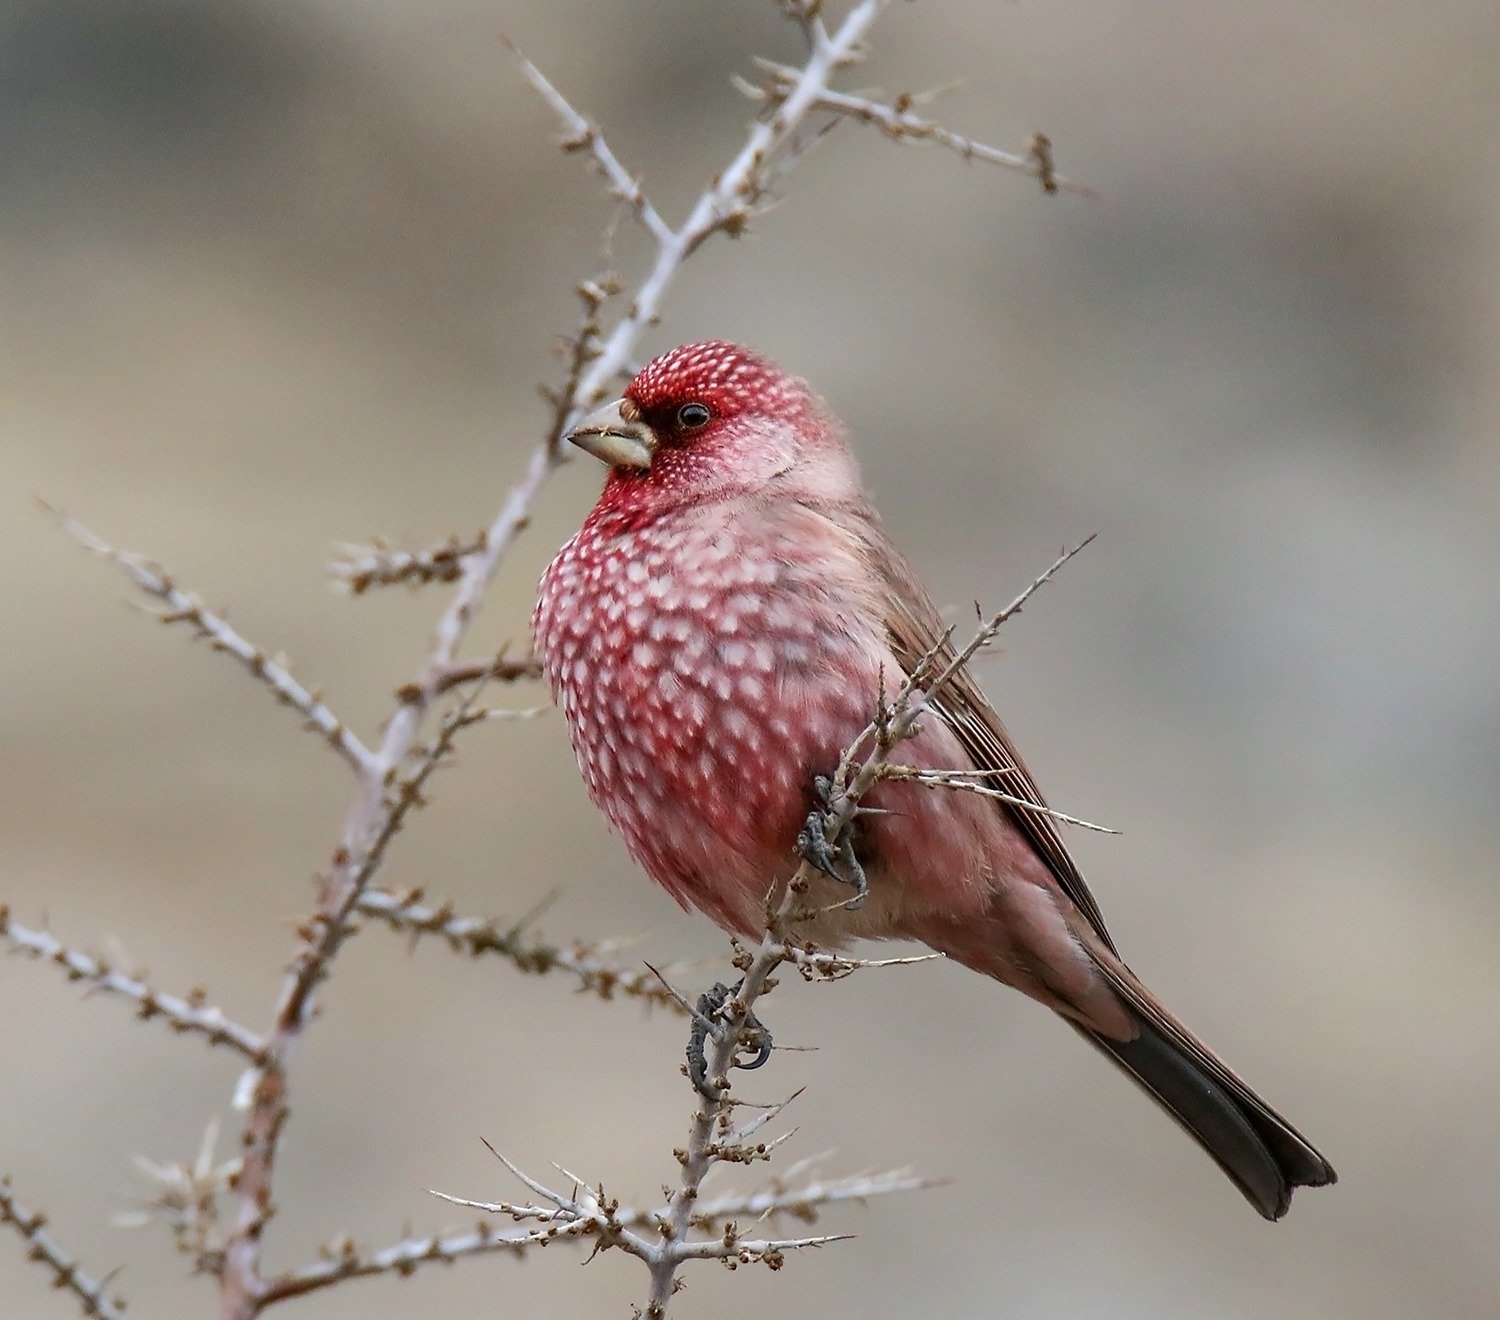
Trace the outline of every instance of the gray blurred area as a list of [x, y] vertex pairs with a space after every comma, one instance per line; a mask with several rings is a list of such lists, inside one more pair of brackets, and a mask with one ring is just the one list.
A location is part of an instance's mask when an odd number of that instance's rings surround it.
[[[745, 1081], [761, 1100], [804, 1086], [790, 1158], [830, 1151], [829, 1172], [911, 1165], [953, 1185], [830, 1217], [860, 1238], [769, 1271], [694, 1271], [682, 1316], [946, 1316], [1058, 1320], [1487, 1317], [1500, 1313], [1500, 899], [1500, 11], [1491, 0], [1232, 5], [925, 1], [890, 8], [861, 82], [894, 91], [965, 79], [940, 110], [952, 127], [1010, 146], [1041, 128], [1100, 198], [1044, 197], [1029, 181], [845, 127], [813, 155], [751, 237], [695, 258], [646, 351], [709, 335], [746, 339], [816, 383], [851, 426], [887, 521], [956, 616], [1002, 601], [1084, 533], [1100, 539], [1008, 629], [984, 679], [1058, 805], [1125, 831], [1075, 840], [1122, 950], [1163, 996], [1328, 1152], [1343, 1179], [1266, 1226], [1162, 1115], [1042, 1011], [952, 966], [930, 965], [811, 988], [789, 976], [766, 1013], [783, 1042], [817, 1046]], [[263, 1026], [350, 789], [340, 764], [230, 665], [126, 608], [124, 582], [62, 538], [29, 501], [43, 494], [121, 545], [156, 556], [368, 730], [419, 661], [444, 594], [333, 595], [322, 570], [334, 542], [382, 534], [419, 543], [484, 525], [537, 439], [575, 280], [594, 271], [610, 207], [506, 58], [503, 29], [602, 123], [672, 216], [733, 151], [749, 112], [727, 83], [757, 53], [793, 59], [799, 44], [767, 0], [227, 4], [13, 0], [0, 17], [0, 628], [0, 901], [78, 945], [123, 952], [169, 989], [203, 983], [230, 1014]], [[288, 1267], [344, 1231], [373, 1246], [457, 1221], [426, 1189], [493, 1198], [515, 1192], [480, 1136], [539, 1174], [555, 1159], [634, 1202], [673, 1178], [690, 1111], [679, 1020], [578, 998], [561, 979], [529, 979], [368, 929], [349, 947], [297, 1066], [268, 1263]], [[214, 1301], [160, 1232], [110, 1226], [139, 1188], [131, 1157], [188, 1158], [215, 1115], [233, 1132], [234, 1059], [77, 995], [53, 969], [0, 960], [0, 1165], [95, 1269], [122, 1263], [133, 1316], [208, 1316]], [[558, 936], [642, 935], [629, 957], [722, 958], [725, 941], [637, 873], [583, 796], [558, 717], [479, 729], [393, 857], [389, 882], [424, 886], [473, 914], [518, 915], [558, 888], [541, 928]], [[627, 1316], [645, 1278], [636, 1261], [566, 1250], [342, 1287], [296, 1309], [310, 1317]], [[493, 592], [472, 650], [524, 636], [537, 573], [595, 498], [600, 472], [582, 460], [555, 479]], [[71, 1315], [8, 1238], [0, 1241], [0, 1315]], [[628, 277], [646, 254], [626, 228], [615, 247]]]

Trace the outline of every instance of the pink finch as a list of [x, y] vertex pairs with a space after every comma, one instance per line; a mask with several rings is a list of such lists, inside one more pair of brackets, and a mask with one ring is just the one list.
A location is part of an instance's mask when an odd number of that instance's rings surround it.
[[[936, 609], [867, 501], [843, 428], [808, 387], [747, 350], [724, 341], [680, 346], [646, 365], [619, 401], [587, 417], [568, 438], [611, 466], [599, 502], [543, 575], [533, 623], [538, 652], [589, 790], [638, 863], [679, 901], [741, 936], [759, 935], [767, 890], [799, 865], [793, 847], [815, 801], [814, 778], [831, 773], [845, 747], [867, 725], [882, 682], [888, 692], [945, 631]], [[856, 909], [835, 907], [849, 892], [821, 875], [812, 896], [825, 911], [806, 932], [823, 947], [857, 939], [914, 939], [1047, 1005], [1131, 1075], [1195, 1138], [1265, 1218], [1284, 1215], [1295, 1187], [1333, 1183], [1331, 1165], [1153, 997], [1121, 959], [1051, 816], [973, 794], [903, 782], [882, 782], [865, 801], [885, 813], [861, 818], [853, 846], [869, 877], [868, 899]], [[899, 759], [925, 769], [983, 771], [1002, 792], [1046, 805], [994, 711], [967, 672], [940, 696]]]

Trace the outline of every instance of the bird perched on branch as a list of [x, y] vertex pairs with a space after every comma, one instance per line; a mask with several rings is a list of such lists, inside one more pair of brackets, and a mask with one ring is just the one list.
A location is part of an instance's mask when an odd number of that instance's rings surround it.
[[[767, 890], [798, 867], [794, 844], [818, 801], [814, 786], [867, 725], [877, 700], [945, 639], [945, 628], [925, 589], [891, 542], [865, 494], [842, 426], [807, 386], [741, 346], [717, 341], [681, 346], [648, 363], [619, 400], [585, 418], [567, 438], [610, 466], [599, 502], [543, 575], [533, 622], [536, 646], [589, 790], [638, 863], [679, 901], [742, 937], [761, 933]], [[1330, 1163], [1157, 1001], [1119, 956], [1097, 906], [1000, 719], [966, 671], [932, 701], [900, 759], [922, 771], [959, 771], [1034, 808], [909, 781], [880, 783], [868, 794], [852, 845], [868, 877], [868, 897], [855, 908], [832, 878], [808, 935], [826, 947], [861, 938], [912, 938], [1047, 1005], [1132, 1076], [1193, 1136], [1265, 1218], [1282, 1217], [1295, 1187], [1333, 1183]]]

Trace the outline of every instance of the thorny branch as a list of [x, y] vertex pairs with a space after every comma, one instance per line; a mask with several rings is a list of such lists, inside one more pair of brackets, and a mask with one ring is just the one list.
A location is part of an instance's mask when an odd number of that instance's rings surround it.
[[[817, 109], [878, 128], [894, 141], [937, 144], [966, 161], [977, 161], [1022, 172], [1034, 177], [1048, 194], [1063, 191], [1094, 197], [1094, 189], [1055, 173], [1050, 140], [1043, 134], [1034, 135], [1024, 155], [1006, 151], [958, 134], [915, 113], [914, 108], [935, 98], [936, 93], [902, 93], [889, 104], [864, 96], [826, 89], [817, 97]], [[784, 65], [760, 58], [754, 61], [767, 77], [760, 83], [736, 78], [736, 87], [751, 100], [776, 105], [786, 94], [797, 71]]]
[[219, 1126], [216, 1120], [208, 1125], [195, 1158], [189, 1163], [174, 1161], [160, 1162], [138, 1155], [134, 1163], [149, 1185], [149, 1192], [135, 1208], [114, 1217], [116, 1226], [124, 1228], [142, 1227], [153, 1222], [165, 1222], [179, 1251], [191, 1258], [196, 1271], [216, 1276], [222, 1271], [224, 1236], [221, 1220], [221, 1201], [239, 1175], [243, 1164], [237, 1155], [221, 1161], [216, 1154]]
[[[889, 758], [897, 745], [912, 735], [919, 718], [977, 654], [992, 643], [1002, 626], [1017, 613], [1062, 567], [1094, 540], [1092, 535], [1071, 550], [1067, 550], [1003, 609], [989, 618], [959, 652], [951, 651], [951, 629], [920, 656], [890, 702], [880, 697], [874, 718], [844, 752], [832, 781], [825, 820], [829, 843], [836, 843], [853, 818], [859, 799], [884, 778], [914, 778], [909, 767], [892, 765]], [[932, 782], [942, 788], [959, 788], [965, 780], [940, 773]], [[1088, 822], [1065, 816], [1067, 821], [1089, 827]]]
[[[933, 1186], [932, 1182], [900, 1173], [810, 1183], [791, 1192], [781, 1185], [763, 1193], [723, 1198], [692, 1215], [692, 1226], [707, 1234], [699, 1238], [669, 1235], [666, 1228], [673, 1212], [670, 1205], [646, 1211], [624, 1209], [604, 1192], [558, 1166], [573, 1185], [570, 1193], [557, 1192], [527, 1174], [497, 1150], [496, 1156], [543, 1204], [487, 1203], [435, 1193], [451, 1203], [547, 1227], [524, 1234], [526, 1244], [557, 1234], [591, 1238], [596, 1251], [615, 1248], [641, 1259], [654, 1278], [663, 1269], [674, 1275], [678, 1266], [690, 1260], [717, 1260], [731, 1268], [759, 1262], [779, 1270], [788, 1253], [848, 1239], [848, 1234], [826, 1234], [787, 1238], [753, 1237], [740, 1231], [739, 1218], [749, 1216], [757, 1226], [787, 1215], [812, 1224], [827, 1205]], [[647, 1308], [647, 1316], [664, 1315], [664, 1309]]]
[[506, 43], [518, 61], [525, 76], [563, 122], [567, 133], [560, 144], [564, 152], [589, 154], [612, 195], [625, 203], [645, 231], [658, 245], [667, 246], [677, 237], [646, 195], [639, 181], [629, 173], [614, 154], [598, 126], [584, 118], [521, 51], [507, 39]]
[[[565, 150], [584, 153], [651, 242], [654, 253], [622, 312], [606, 330], [602, 313], [623, 290], [612, 274], [580, 283], [581, 323], [568, 341], [562, 385], [544, 392], [552, 412], [543, 439], [490, 525], [478, 535], [415, 551], [354, 547], [334, 569], [336, 578], [355, 595], [377, 585], [456, 582], [419, 673], [397, 691], [397, 705], [374, 745], [367, 745], [289, 672], [147, 561], [117, 551], [61, 513], [58, 522], [164, 606], [163, 621], [184, 624], [238, 662], [334, 748], [355, 772], [359, 783], [313, 913], [299, 926], [299, 943], [265, 1038], [236, 1025], [193, 995], [179, 1000], [0, 917], [12, 946], [56, 963], [92, 987], [135, 1000], [142, 1013], [235, 1049], [252, 1064], [238, 1158], [201, 1170], [163, 1166], [173, 1187], [157, 1201], [181, 1219], [179, 1240], [219, 1281], [223, 1320], [252, 1320], [267, 1306], [353, 1277], [410, 1272], [421, 1264], [578, 1236], [633, 1252], [651, 1271], [650, 1316], [663, 1315], [684, 1261], [716, 1257], [731, 1267], [757, 1259], [778, 1268], [786, 1251], [838, 1240], [834, 1235], [780, 1240], [743, 1236], [735, 1218], [790, 1214], [809, 1221], [826, 1205], [926, 1184], [896, 1174], [771, 1190], [704, 1203], [703, 1180], [718, 1163], [763, 1160], [780, 1142], [751, 1140], [781, 1105], [735, 1127], [727, 1077], [758, 998], [772, 987], [774, 969], [789, 962], [808, 978], [837, 979], [861, 967], [910, 963], [921, 959], [859, 960], [826, 953], [796, 939], [791, 929], [810, 876], [807, 864], [769, 901], [767, 934], [757, 949], [735, 954], [744, 979], [709, 1025], [706, 1067], [716, 1097], [701, 1104], [680, 1159], [683, 1177], [666, 1205], [649, 1211], [623, 1211], [600, 1192], [558, 1195], [514, 1170], [548, 1205], [507, 1211], [534, 1226], [515, 1232], [488, 1229], [404, 1241], [372, 1254], [340, 1241], [317, 1264], [269, 1278], [262, 1270], [262, 1235], [270, 1218], [277, 1146], [290, 1113], [288, 1060], [312, 1017], [315, 992], [362, 912], [414, 935], [431, 934], [470, 954], [497, 954], [527, 970], [564, 969], [590, 992], [677, 1004], [681, 997], [642, 974], [612, 967], [603, 946], [554, 947], [420, 902], [420, 894], [398, 895], [371, 887], [387, 852], [460, 729], [491, 714], [474, 706], [486, 681], [534, 677], [532, 660], [467, 662], [459, 653], [499, 565], [529, 520], [531, 503], [560, 462], [566, 429], [631, 367], [636, 342], [652, 326], [683, 263], [713, 234], [740, 235], [783, 178], [840, 118], [872, 122], [896, 139], [934, 142], [965, 157], [1030, 171], [1048, 191], [1074, 186], [1055, 175], [1050, 144], [1038, 134], [1025, 158], [986, 147], [915, 115], [920, 97], [902, 97], [888, 105], [835, 91], [830, 80], [863, 58], [865, 36], [890, 0], [860, 0], [830, 33], [819, 0], [782, 0], [782, 10], [802, 28], [810, 53], [801, 69], [763, 64], [769, 80], [751, 91], [764, 106], [741, 147], [674, 228], [591, 123], [518, 51], [522, 72], [563, 122]], [[874, 748], [856, 768], [850, 747], [825, 813], [829, 837], [836, 843], [865, 791], [892, 770], [885, 760], [921, 708], [972, 650], [935, 677], [936, 652], [912, 676], [910, 689], [862, 738], [874, 737]], [[39, 1218], [6, 1214], [95, 1315], [116, 1314], [66, 1259], [43, 1248]], [[469, 689], [424, 749], [420, 741], [444, 693]], [[228, 1193], [233, 1222], [218, 1229], [216, 1198]]]
[[418, 550], [394, 548], [379, 540], [364, 546], [342, 546], [340, 556], [329, 565], [330, 575], [336, 584], [353, 595], [359, 595], [376, 586], [456, 582], [462, 576], [463, 559], [484, 549], [485, 543], [484, 533], [470, 538], [451, 536], [438, 545]]
[[[271, 1279], [266, 1293], [270, 1302], [309, 1294], [345, 1280], [393, 1273], [404, 1276], [429, 1263], [448, 1264], [468, 1256], [495, 1254], [524, 1255], [529, 1249], [569, 1240], [583, 1241], [599, 1237], [600, 1223], [587, 1215], [576, 1215], [553, 1201], [545, 1205], [474, 1201], [444, 1196], [447, 1201], [528, 1227], [500, 1228], [483, 1219], [468, 1229], [408, 1238], [378, 1250], [365, 1250], [347, 1236], [325, 1244], [318, 1262]], [[865, 1202], [876, 1196], [920, 1190], [936, 1185], [931, 1181], [900, 1172], [832, 1180], [815, 1180], [789, 1187], [784, 1179], [765, 1191], [723, 1197], [701, 1206], [694, 1216], [694, 1228], [721, 1238], [727, 1224], [743, 1220], [766, 1224], [785, 1217], [812, 1225], [828, 1206]], [[625, 1229], [654, 1229], [659, 1222], [664, 1208], [615, 1208], [614, 1223]]]
[[533, 680], [541, 676], [540, 662], [532, 655], [511, 661], [503, 651], [492, 660], [466, 664], [456, 664], [443, 675], [437, 686], [439, 693], [443, 693], [468, 683], [493, 681], [514, 682]]
[[271, 1198], [274, 1164], [280, 1135], [290, 1111], [286, 1096], [287, 1058], [307, 1022], [316, 985], [327, 977], [332, 960], [351, 930], [350, 917], [358, 898], [383, 860], [385, 851], [412, 811], [424, 803], [423, 791], [434, 769], [452, 752], [458, 732], [486, 715], [474, 707], [479, 688], [442, 719], [434, 743], [417, 754], [415, 768], [403, 778], [394, 771], [382, 777], [379, 813], [374, 819], [374, 836], [357, 844], [358, 854], [342, 849], [335, 857], [336, 873], [325, 880], [318, 911], [301, 926], [302, 946], [290, 969], [267, 1045], [265, 1061], [254, 1080], [242, 1141], [242, 1164], [233, 1187], [240, 1202], [236, 1225], [225, 1245], [221, 1278], [226, 1320], [247, 1320], [264, 1307], [264, 1283], [258, 1271], [260, 1237], [274, 1210]]
[[420, 889], [399, 893], [379, 888], [367, 888], [356, 903], [359, 913], [380, 919], [397, 932], [438, 938], [456, 951], [472, 957], [497, 956], [507, 960], [523, 972], [540, 974], [557, 970], [576, 979], [580, 990], [607, 1000], [618, 997], [633, 998], [652, 1006], [679, 1007], [671, 992], [650, 971], [614, 962], [610, 943], [591, 944], [576, 940], [571, 946], [550, 943], [527, 934], [524, 924], [504, 926], [495, 920], [458, 916], [449, 904], [425, 905]]
[[937, 787], [984, 796], [1018, 810], [1046, 816], [1058, 822], [1097, 832], [1118, 835], [1119, 831], [996, 789], [984, 780], [996, 776], [994, 770], [932, 770], [887, 762], [881, 772], [881, 779], [911, 782], [930, 787]]
[[165, 572], [141, 557], [115, 549], [70, 516], [41, 501], [41, 507], [85, 547], [120, 569], [141, 590], [166, 606], [157, 616], [164, 624], [188, 626], [214, 650], [232, 656], [245, 667], [256, 681], [269, 688], [279, 702], [302, 714], [308, 727], [322, 736], [349, 764], [357, 774], [368, 775], [374, 768], [374, 758], [358, 737], [329, 709], [319, 694], [304, 687], [288, 670], [283, 657], [270, 656], [238, 633], [223, 616], [205, 608], [197, 597], [181, 589]]
[[220, 1009], [208, 1004], [205, 990], [195, 989], [180, 997], [153, 988], [143, 973], [127, 974], [115, 970], [104, 959], [68, 948], [45, 930], [29, 929], [12, 920], [6, 907], [0, 904], [0, 939], [14, 952], [59, 966], [70, 980], [87, 983], [86, 995], [99, 994], [119, 996], [135, 1003], [140, 1020], [159, 1018], [174, 1032], [201, 1036], [212, 1046], [225, 1046], [256, 1066], [266, 1058], [266, 1043], [254, 1032], [227, 1018]]
[[83, 1271], [78, 1264], [46, 1230], [47, 1219], [41, 1212], [28, 1210], [15, 1199], [9, 1178], [0, 1176], [0, 1223], [12, 1227], [27, 1244], [29, 1258], [45, 1266], [52, 1273], [54, 1286], [70, 1293], [81, 1307], [84, 1315], [102, 1320], [124, 1320], [125, 1303], [117, 1297], [112, 1299], [105, 1294], [114, 1280], [114, 1272], [96, 1279]]
[[[532, 500], [561, 460], [561, 440], [571, 422], [601, 399], [630, 358], [639, 335], [656, 321], [663, 299], [685, 260], [715, 233], [740, 234], [770, 185], [773, 165], [795, 145], [799, 129], [837, 72], [860, 59], [864, 37], [889, 0], [861, 0], [831, 35], [810, 10], [807, 25], [811, 49], [806, 63], [749, 133], [742, 148], [702, 194], [676, 229], [662, 222], [601, 136], [528, 61], [522, 69], [576, 137], [580, 123], [587, 130], [577, 147], [588, 149], [597, 167], [630, 204], [655, 243], [655, 257], [623, 315], [605, 335], [597, 317], [614, 286], [587, 281], [580, 287], [585, 321], [574, 339], [564, 387], [553, 395], [553, 421], [545, 439], [483, 538], [483, 547], [465, 558], [458, 588], [438, 624], [422, 675], [402, 690], [402, 702], [386, 726], [351, 810], [332, 876], [283, 999], [271, 1045], [279, 1060], [304, 1027], [313, 987], [342, 941], [345, 923], [375, 871], [388, 817], [385, 784], [394, 767], [410, 752], [428, 712], [458, 662], [458, 650], [505, 553], [528, 521]], [[250, 1320], [263, 1305], [264, 1280], [260, 1276], [260, 1235], [269, 1212], [274, 1150], [286, 1112], [284, 1064], [279, 1062], [256, 1089], [245, 1127], [245, 1169], [240, 1184], [240, 1223], [228, 1246], [223, 1283], [227, 1320]], [[732, 1062], [732, 1043], [719, 1062], [718, 1075]], [[761, 985], [747, 973], [746, 985], [757, 995]]]

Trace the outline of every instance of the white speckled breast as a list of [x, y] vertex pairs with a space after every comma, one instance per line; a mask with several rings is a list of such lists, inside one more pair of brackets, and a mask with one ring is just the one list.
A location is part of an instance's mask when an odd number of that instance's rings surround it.
[[[876, 639], [858, 631], [828, 586], [840, 565], [805, 565], [775, 519], [737, 501], [673, 511], [637, 528], [593, 518], [559, 554], [543, 577], [533, 624], [537, 647], [591, 795], [622, 835], [635, 858], [673, 894], [738, 927], [743, 896], [758, 903], [778, 868], [792, 869], [791, 844], [808, 807], [811, 776], [831, 769], [845, 743], [867, 720], [878, 650]], [[870, 675], [868, 683], [840, 681], [851, 672]], [[734, 897], [717, 892], [728, 882]]]

